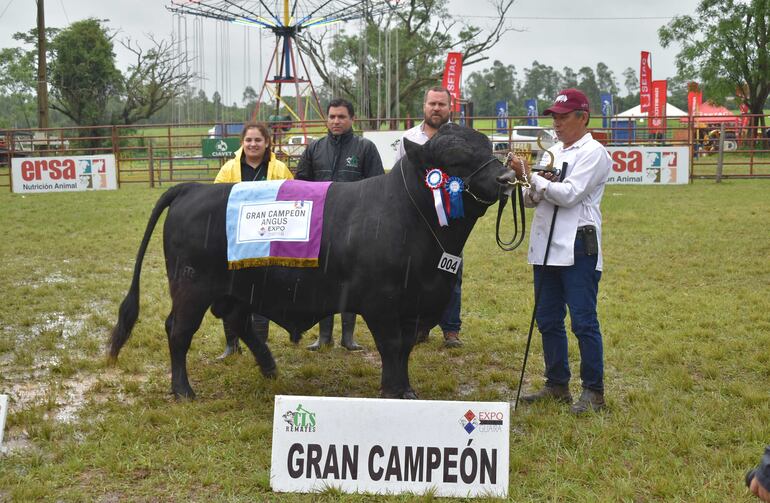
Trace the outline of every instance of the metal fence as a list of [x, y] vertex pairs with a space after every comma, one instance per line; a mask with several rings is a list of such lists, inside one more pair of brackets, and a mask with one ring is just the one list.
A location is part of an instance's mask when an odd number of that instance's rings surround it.
[[[238, 127], [230, 128], [226, 124], [190, 124], [147, 125], [0, 130], [0, 188], [11, 188], [11, 158], [114, 154], [116, 161], [119, 185], [142, 184], [152, 187], [188, 181], [211, 182], [226, 158], [203, 157], [202, 143], [206, 138], [239, 137]], [[672, 145], [689, 147], [690, 163], [690, 178], [770, 178], [770, 128], [750, 124], [770, 124], [770, 116], [753, 117], [749, 116], [736, 117], [725, 120], [724, 116], [689, 118], [668, 117], [660, 128], [651, 128], [645, 119], [612, 118], [606, 127], [591, 127], [594, 137], [608, 145], [637, 146], [653, 146]], [[307, 142], [327, 134], [323, 121], [312, 122], [276, 125], [273, 151], [293, 169]], [[537, 129], [525, 126], [530, 117], [504, 117], [505, 126], [501, 128], [497, 117], [475, 117], [466, 119], [467, 124], [489, 135], [497, 147], [517, 149], [522, 131]], [[356, 122], [356, 127], [368, 130], [405, 130], [416, 122], [412, 119], [365, 119]], [[538, 118], [546, 136], [551, 123], [549, 118]]]

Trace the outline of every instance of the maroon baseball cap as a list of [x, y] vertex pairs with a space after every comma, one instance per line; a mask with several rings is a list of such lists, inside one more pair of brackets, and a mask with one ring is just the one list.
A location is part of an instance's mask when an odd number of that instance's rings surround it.
[[561, 91], [555, 99], [554, 103], [542, 113], [545, 115], [554, 114], [554, 113], [561, 114], [577, 110], [590, 111], [588, 99], [584, 93], [574, 88], [570, 88]]

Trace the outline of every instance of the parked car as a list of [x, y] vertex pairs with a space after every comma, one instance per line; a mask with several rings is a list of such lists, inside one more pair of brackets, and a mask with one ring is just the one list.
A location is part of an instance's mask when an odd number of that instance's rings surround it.
[[[518, 154], [525, 153], [530, 157], [530, 162], [537, 161], [542, 154], [543, 150], [551, 147], [558, 141], [554, 129], [535, 126], [516, 126], [512, 128], [510, 138], [508, 134], [495, 134], [490, 136], [493, 146], [494, 153], [506, 153], [511, 150]], [[540, 140], [540, 145], [538, 145], [538, 137]]]

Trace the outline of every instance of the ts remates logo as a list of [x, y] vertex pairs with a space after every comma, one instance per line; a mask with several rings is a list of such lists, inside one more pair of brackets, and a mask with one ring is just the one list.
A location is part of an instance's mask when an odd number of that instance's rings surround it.
[[287, 411], [282, 416], [283, 420], [287, 423], [286, 430], [288, 432], [315, 432], [317, 424], [316, 421], [316, 414], [304, 408], [299, 403], [295, 411]]

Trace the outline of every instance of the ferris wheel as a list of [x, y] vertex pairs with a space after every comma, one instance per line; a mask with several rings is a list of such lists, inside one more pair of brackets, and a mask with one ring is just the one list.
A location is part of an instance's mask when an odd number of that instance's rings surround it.
[[[381, 14], [398, 8], [399, 0], [172, 0], [166, 9], [178, 15], [193, 16], [270, 30], [275, 36], [276, 42], [252, 116], [252, 120], [258, 116], [263, 95], [267, 93], [273, 108], [269, 120], [277, 126], [290, 127], [292, 120], [303, 126], [311, 105], [322, 118], [324, 114], [301, 53], [297, 48], [296, 39], [302, 31], [318, 27], [360, 19], [367, 15]], [[293, 101], [287, 90], [287, 86], [294, 88]], [[300, 76], [299, 68], [305, 73]]]

